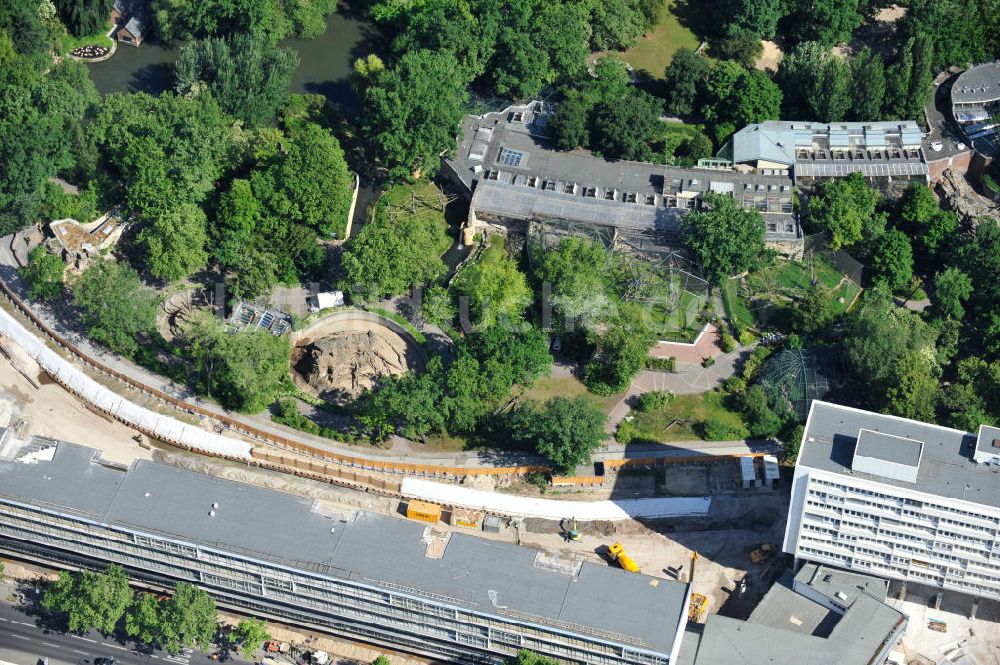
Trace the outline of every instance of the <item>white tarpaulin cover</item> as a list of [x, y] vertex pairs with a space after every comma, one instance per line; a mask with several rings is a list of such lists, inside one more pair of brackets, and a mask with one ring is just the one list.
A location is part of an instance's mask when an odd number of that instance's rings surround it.
[[187, 426], [180, 421], [154, 412], [133, 403], [94, 381], [77, 367], [47, 347], [35, 336], [4, 310], [0, 308], [0, 331], [19, 346], [45, 370], [58, 378], [67, 385], [80, 397], [124, 422], [146, 430], [156, 437], [167, 441], [178, 442], [202, 451], [231, 457], [250, 458], [252, 446], [248, 443]]
[[464, 507], [515, 516], [560, 520], [572, 516], [587, 520], [622, 520], [640, 517], [651, 518], [707, 515], [712, 500], [708, 497], [682, 497], [611, 500], [587, 502], [524, 497], [490, 492], [407, 477], [402, 480], [402, 496], [426, 500], [457, 507]]

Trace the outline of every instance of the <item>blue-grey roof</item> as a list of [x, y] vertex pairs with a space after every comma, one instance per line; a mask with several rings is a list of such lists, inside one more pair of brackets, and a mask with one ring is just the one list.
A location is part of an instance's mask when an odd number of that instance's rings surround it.
[[539, 623], [669, 654], [680, 618], [686, 611], [688, 586], [590, 562], [550, 563], [536, 550], [452, 532], [439, 558], [428, 557], [427, 525], [370, 513], [331, 515], [319, 512], [311, 499], [189, 471], [150, 461], [138, 461], [127, 471], [110, 469], [96, 462], [96, 451], [60, 441], [52, 459], [31, 464], [0, 460], [0, 496], [85, 514], [95, 521], [232, 552], [282, 565], [374, 584], [400, 587], [414, 594], [486, 614]]
[[[843, 606], [850, 606], [862, 593], [866, 593], [879, 600], [884, 601], [887, 597], [888, 586], [886, 580], [873, 576], [850, 571], [841, 570], [823, 565], [806, 562], [794, 577], [794, 584], [807, 586], [829, 599]], [[837, 593], [842, 594], [845, 598], [837, 597]]]
[[[934, 495], [1000, 507], [1000, 478], [990, 466], [973, 462], [977, 436], [963, 431], [815, 400], [808, 416], [798, 461], [799, 466], [857, 477]], [[874, 431], [923, 442], [922, 455], [915, 484], [852, 470], [852, 460], [859, 433], [863, 429]]]
[[854, 457], [862, 456], [913, 467], [917, 467], [919, 464], [922, 446], [922, 442], [882, 432], [863, 430], [859, 435]]
[[124, 29], [125, 29], [138, 39], [142, 39], [143, 35], [143, 24], [136, 16], [132, 16], [124, 25]]
[[[761, 160], [789, 165], [795, 164], [795, 148], [797, 141], [803, 139], [789, 126], [773, 126], [766, 123], [762, 124], [749, 125], [737, 132], [732, 138], [732, 158], [735, 163], [742, 163]], [[811, 145], [811, 135], [806, 145]]]
[[964, 104], [986, 104], [1000, 99], [1000, 61], [994, 61], [975, 66], [962, 73], [954, 82], [951, 92], [952, 102]]

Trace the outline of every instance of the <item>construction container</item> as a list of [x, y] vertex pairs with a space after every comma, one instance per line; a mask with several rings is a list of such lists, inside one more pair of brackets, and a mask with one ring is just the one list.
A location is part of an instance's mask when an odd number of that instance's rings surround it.
[[454, 508], [451, 514], [451, 525], [456, 526], [474, 529], [478, 529], [483, 519], [483, 512], [465, 508]]
[[417, 500], [409, 500], [407, 507], [407, 518], [430, 523], [437, 523], [441, 518], [442, 509], [439, 505]]
[[504, 525], [501, 518], [493, 515], [484, 517], [481, 530], [492, 533], [499, 533]]

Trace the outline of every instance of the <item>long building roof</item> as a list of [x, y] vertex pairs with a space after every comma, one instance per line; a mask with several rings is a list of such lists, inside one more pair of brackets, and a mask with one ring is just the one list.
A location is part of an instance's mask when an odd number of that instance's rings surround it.
[[[688, 585], [631, 573], [602, 564], [559, 559], [539, 551], [453, 532], [444, 541], [429, 532], [430, 526], [361, 511], [350, 515], [323, 514], [311, 499], [218, 478], [149, 461], [136, 461], [127, 471], [101, 463], [98, 451], [64, 442], [50, 442], [40, 455], [35, 445], [19, 449], [9, 443], [0, 459], [0, 497], [88, 518], [96, 522], [238, 554], [292, 568], [411, 593], [419, 597], [488, 615], [543, 625], [644, 650], [669, 655], [682, 614], [687, 610]], [[19, 462], [29, 450], [35, 463]]]
[[473, 211], [519, 219], [561, 219], [599, 223], [624, 230], [654, 232], [674, 229], [680, 216], [688, 211], [683, 201], [711, 192], [730, 194], [744, 207], [758, 210], [775, 227], [766, 234], [769, 240], [797, 240], [799, 230], [793, 216], [792, 180], [786, 176], [751, 174], [719, 169], [688, 169], [661, 164], [624, 160], [608, 160], [583, 150], [557, 151], [546, 134], [546, 115], [540, 113], [541, 101], [482, 116], [468, 116], [463, 120], [455, 156], [445, 162], [471, 195], [474, 191]]
[[[808, 416], [797, 466], [859, 478], [933, 495], [996, 507], [1000, 507], [1000, 478], [994, 465], [976, 463], [973, 459], [977, 441], [976, 435], [959, 430], [815, 400]], [[855, 447], [862, 429], [922, 443], [915, 483], [886, 475], [867, 472], [854, 468]], [[881, 457], [891, 464], [899, 456], [886, 454]]]

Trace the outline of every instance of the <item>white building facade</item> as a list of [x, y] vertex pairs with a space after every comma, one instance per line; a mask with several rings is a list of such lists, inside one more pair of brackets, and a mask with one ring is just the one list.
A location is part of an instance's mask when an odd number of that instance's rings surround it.
[[809, 412], [793, 482], [792, 495], [783, 548], [799, 559], [992, 599], [1000, 599], [1000, 430], [983, 426], [977, 434], [817, 401]]

